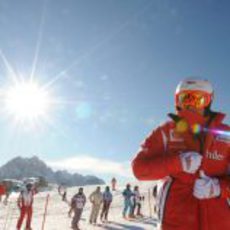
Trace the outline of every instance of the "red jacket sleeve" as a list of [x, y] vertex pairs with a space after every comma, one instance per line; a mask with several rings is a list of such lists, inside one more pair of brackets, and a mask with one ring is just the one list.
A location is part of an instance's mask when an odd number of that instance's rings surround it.
[[226, 198], [230, 198], [230, 139], [229, 135], [230, 131], [230, 127], [228, 125], [224, 125], [224, 130], [229, 133], [227, 134], [226, 135], [225, 140], [227, 144], [228, 148], [227, 146], [228, 156], [229, 156], [228, 159], [228, 169], [227, 176], [220, 178], [219, 178], [221, 190], [221, 197]]
[[219, 178], [221, 190], [221, 197], [226, 198], [230, 198], [230, 143], [228, 149], [229, 149], [228, 153], [229, 157], [228, 164], [229, 165], [228, 168], [228, 175], [222, 178]]
[[167, 154], [167, 125], [158, 128], [152, 132], [150, 136], [146, 139], [142, 145], [140, 150], [135, 157], [132, 162], [132, 166], [133, 172], [136, 178], [140, 180], [154, 180], [161, 179], [165, 177], [182, 171], [182, 168], [180, 160], [178, 156], [172, 155]]

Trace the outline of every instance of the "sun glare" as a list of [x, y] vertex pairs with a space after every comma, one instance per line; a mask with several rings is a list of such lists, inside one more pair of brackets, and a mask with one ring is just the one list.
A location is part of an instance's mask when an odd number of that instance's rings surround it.
[[11, 115], [17, 120], [15, 121], [33, 121], [46, 117], [49, 109], [50, 107], [51, 101], [49, 93], [40, 86], [34, 82], [20, 82], [13, 86], [12, 86], [6, 90], [5, 95], [5, 101], [4, 99], [6, 112]]

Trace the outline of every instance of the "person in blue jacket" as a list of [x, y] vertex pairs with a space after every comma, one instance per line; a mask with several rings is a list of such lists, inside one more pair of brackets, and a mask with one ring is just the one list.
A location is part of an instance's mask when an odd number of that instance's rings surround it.
[[[133, 207], [132, 197], [134, 196], [134, 193], [132, 192], [130, 184], [127, 184], [125, 189], [122, 194], [124, 198], [124, 208], [122, 214], [124, 219], [128, 219], [132, 217], [132, 213]], [[128, 211], [128, 215], [127, 217], [127, 213]]]

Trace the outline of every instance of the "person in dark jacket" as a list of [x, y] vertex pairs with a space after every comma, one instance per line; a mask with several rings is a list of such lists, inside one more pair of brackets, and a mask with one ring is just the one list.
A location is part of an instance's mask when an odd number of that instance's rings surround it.
[[79, 230], [79, 223], [83, 210], [84, 207], [86, 203], [86, 197], [84, 193], [83, 194], [83, 189], [84, 188], [80, 187], [78, 193], [73, 196], [71, 200], [71, 207], [69, 211], [69, 216], [71, 216], [72, 211], [74, 211], [74, 215], [72, 221], [72, 229], [77, 230]]
[[100, 218], [102, 222], [107, 222], [108, 220], [108, 214], [109, 210], [113, 197], [112, 193], [110, 191], [110, 187], [108, 186], [106, 186], [105, 191], [103, 193], [103, 202], [102, 211], [100, 217]]
[[142, 196], [140, 194], [139, 190], [139, 186], [134, 186], [134, 189], [133, 194], [134, 192], [133, 199], [133, 204], [132, 209], [133, 207], [132, 212], [132, 217], [138, 216], [140, 216], [138, 217], [143, 216], [141, 212], [141, 204]]

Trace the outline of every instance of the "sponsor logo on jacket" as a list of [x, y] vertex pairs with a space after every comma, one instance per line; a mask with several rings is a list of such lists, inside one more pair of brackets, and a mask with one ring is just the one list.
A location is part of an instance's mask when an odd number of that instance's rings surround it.
[[224, 156], [220, 154], [216, 151], [212, 152], [207, 152], [206, 156], [208, 156], [206, 157], [213, 160], [217, 160], [220, 161], [224, 159]]

